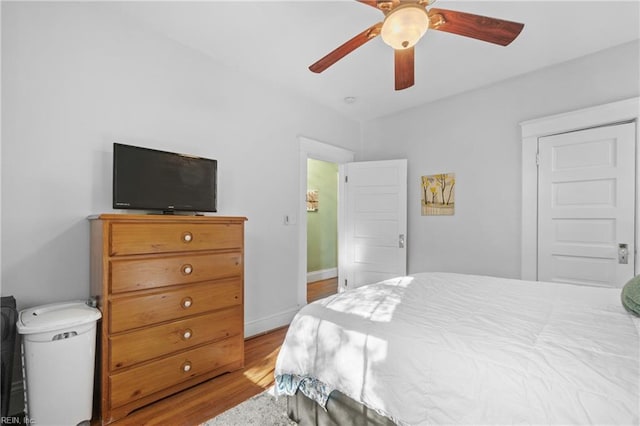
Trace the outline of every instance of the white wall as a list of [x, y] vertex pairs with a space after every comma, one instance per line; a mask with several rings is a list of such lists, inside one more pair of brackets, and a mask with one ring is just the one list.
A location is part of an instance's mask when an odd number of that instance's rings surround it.
[[15, 295], [20, 308], [52, 302], [86, 298], [89, 294], [89, 228], [87, 215], [111, 211], [111, 168], [112, 142], [120, 142], [218, 159], [219, 189], [218, 214], [248, 216], [246, 227], [246, 322], [249, 335], [286, 323], [297, 308], [297, 288], [298, 228], [283, 225], [283, 215], [295, 215], [298, 210], [298, 135], [305, 135], [353, 150], [360, 145], [360, 125], [329, 110], [219, 66], [214, 60], [154, 33], [143, 30], [104, 9], [100, 2], [88, 3], [77, 2], [59, 3], [2, 2], [2, 295]]
[[[633, 97], [640, 95], [640, 44], [636, 41], [569, 62], [508, 80], [495, 85], [429, 104], [392, 116], [366, 123], [363, 129], [363, 154], [359, 159], [409, 158], [408, 231], [408, 269], [410, 273], [425, 271], [452, 271], [520, 278], [521, 160], [521, 142], [519, 122], [534, 118]], [[442, 172], [456, 172], [456, 211], [453, 217], [420, 216], [420, 176]]]

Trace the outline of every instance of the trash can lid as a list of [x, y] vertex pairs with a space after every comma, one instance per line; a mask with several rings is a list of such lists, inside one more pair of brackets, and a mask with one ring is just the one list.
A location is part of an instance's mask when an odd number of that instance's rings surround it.
[[89, 323], [97, 320], [102, 316], [98, 309], [89, 306], [83, 301], [66, 302], [49, 304], [27, 309], [20, 311], [17, 323], [17, 329], [20, 334], [28, 334], [52, 331]]

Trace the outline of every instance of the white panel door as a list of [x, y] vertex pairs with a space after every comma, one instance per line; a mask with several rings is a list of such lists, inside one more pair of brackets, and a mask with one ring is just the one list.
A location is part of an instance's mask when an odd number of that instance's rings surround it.
[[340, 283], [342, 288], [351, 288], [406, 274], [407, 179], [407, 159], [397, 160], [348, 163], [343, 167], [345, 196], [344, 255], [342, 256], [344, 271], [344, 281]]
[[612, 287], [620, 287], [634, 275], [635, 227], [635, 158], [635, 124], [630, 123], [596, 128], [539, 138], [538, 261], [538, 280]]

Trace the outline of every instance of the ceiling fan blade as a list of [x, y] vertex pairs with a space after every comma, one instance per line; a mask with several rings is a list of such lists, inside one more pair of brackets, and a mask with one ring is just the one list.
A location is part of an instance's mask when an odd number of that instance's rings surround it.
[[380, 34], [380, 30], [382, 26], [382, 22], [379, 22], [352, 38], [310, 66], [308, 67], [312, 72], [321, 73], [336, 62], [354, 50]]
[[450, 10], [431, 8], [428, 12], [431, 20], [433, 29], [447, 32], [472, 38], [504, 46], [509, 45], [520, 33], [525, 24], [510, 21], [476, 15], [467, 13]]
[[406, 49], [394, 49], [395, 74], [395, 90], [402, 90], [410, 87], [414, 85], [414, 46]]

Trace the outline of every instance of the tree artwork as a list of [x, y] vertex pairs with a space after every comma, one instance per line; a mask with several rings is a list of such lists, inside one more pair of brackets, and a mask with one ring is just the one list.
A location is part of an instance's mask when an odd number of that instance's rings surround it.
[[455, 173], [443, 173], [434, 175], [422, 176], [421, 181], [421, 211], [423, 216], [436, 215], [453, 215], [455, 206]]

